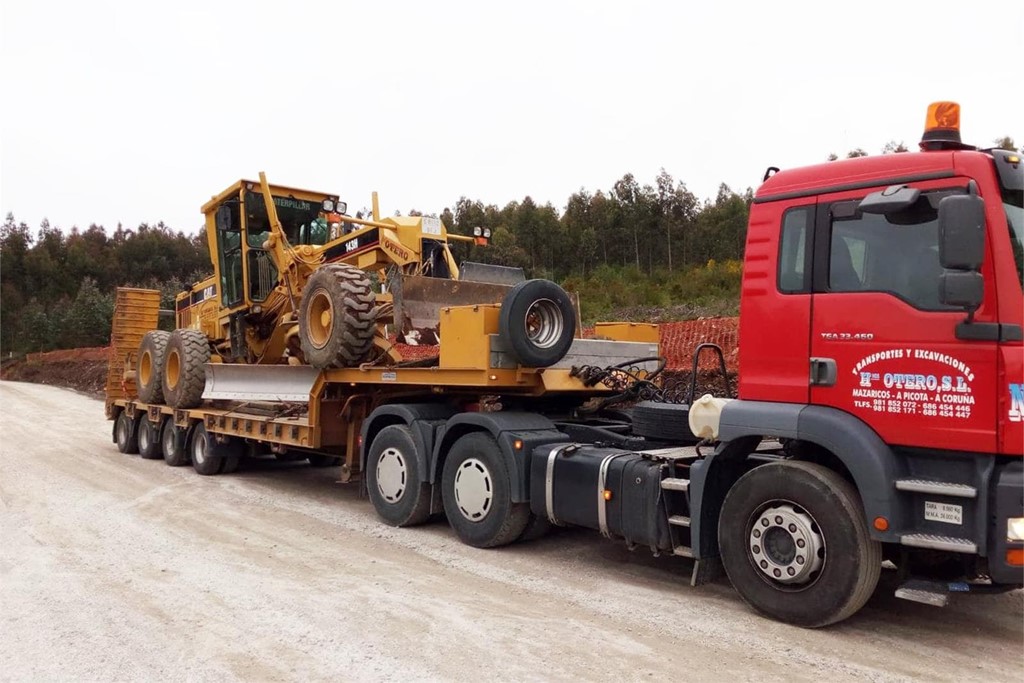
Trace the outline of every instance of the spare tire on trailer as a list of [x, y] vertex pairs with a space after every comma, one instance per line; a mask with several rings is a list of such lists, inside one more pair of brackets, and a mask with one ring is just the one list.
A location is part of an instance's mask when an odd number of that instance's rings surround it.
[[502, 302], [499, 320], [499, 334], [508, 345], [511, 353], [520, 364], [527, 367], [548, 367], [558, 362], [565, 356], [572, 344], [576, 329], [575, 311], [569, 295], [556, 283], [541, 278], [519, 283], [506, 294]]
[[321, 268], [310, 277], [303, 291], [299, 314], [299, 338], [304, 358], [307, 363], [319, 369], [335, 367], [352, 367], [363, 361], [372, 348], [376, 331], [377, 309], [372, 284], [366, 273], [355, 267], [343, 264], [333, 264]]
[[178, 329], [171, 334], [168, 342], [164, 361], [163, 376], [163, 393], [167, 404], [176, 408], [192, 408], [200, 405], [205, 384], [205, 365], [210, 359], [211, 354], [208, 341], [204, 334], [196, 330]]
[[147, 403], [162, 403], [164, 399], [162, 388], [162, 378], [166, 347], [170, 336], [170, 332], [155, 330], [145, 333], [139, 345], [136, 376], [136, 383], [139, 399]]
[[671, 442], [695, 443], [701, 440], [691, 432], [688, 419], [689, 406], [684, 404], [672, 404], [649, 401], [641, 401], [632, 410], [631, 415], [634, 434], [652, 439]]

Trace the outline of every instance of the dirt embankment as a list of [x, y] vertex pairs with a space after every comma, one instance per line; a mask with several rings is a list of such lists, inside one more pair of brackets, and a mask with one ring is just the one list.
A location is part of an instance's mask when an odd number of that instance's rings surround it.
[[[107, 366], [111, 347], [95, 347], [30, 354], [21, 361], [6, 364], [0, 372], [0, 379], [23, 381], [70, 388], [95, 397], [102, 397], [106, 380]], [[661, 351], [666, 358], [668, 370], [689, 371], [694, 350], [701, 342], [710, 342], [721, 346], [730, 373], [736, 373], [738, 361], [738, 318], [706, 318], [696, 320], [659, 324]], [[437, 355], [437, 347], [400, 345], [399, 349], [407, 359], [417, 359]], [[707, 352], [701, 356], [700, 368], [705, 371], [712, 371], [718, 368], [717, 356]]]

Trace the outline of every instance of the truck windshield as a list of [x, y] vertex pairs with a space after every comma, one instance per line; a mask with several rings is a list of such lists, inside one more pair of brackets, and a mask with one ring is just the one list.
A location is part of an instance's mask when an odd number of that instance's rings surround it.
[[1004, 189], [1002, 193], [1003, 197], [1003, 205], [1006, 213], [1014, 259], [1022, 287], [1024, 289], [1024, 191]]
[[[326, 221], [319, 216], [321, 208], [319, 203], [287, 197], [273, 196], [276, 211], [286, 237], [291, 245], [322, 245], [328, 240], [329, 231]], [[270, 224], [262, 194], [254, 192], [247, 192], [245, 197], [246, 221], [249, 246], [260, 247], [269, 235]]]

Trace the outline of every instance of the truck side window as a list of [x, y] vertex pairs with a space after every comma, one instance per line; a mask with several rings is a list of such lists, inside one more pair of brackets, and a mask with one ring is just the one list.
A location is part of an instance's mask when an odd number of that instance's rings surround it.
[[926, 193], [909, 209], [893, 214], [863, 214], [855, 210], [856, 202], [845, 202], [832, 206], [829, 239], [828, 292], [883, 292], [891, 294], [921, 310], [946, 310], [939, 302], [939, 280], [942, 270], [938, 257], [937, 202], [946, 192]]
[[810, 252], [807, 246], [807, 241], [813, 214], [813, 206], [790, 208], [783, 216], [778, 264], [777, 285], [779, 291], [785, 293], [805, 293], [810, 291], [808, 280], [807, 256]]

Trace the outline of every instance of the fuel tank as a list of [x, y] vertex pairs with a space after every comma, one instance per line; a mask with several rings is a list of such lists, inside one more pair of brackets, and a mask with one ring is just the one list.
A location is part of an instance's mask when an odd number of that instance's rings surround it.
[[553, 519], [558, 524], [583, 526], [601, 531], [605, 536], [621, 538], [632, 544], [648, 547], [655, 551], [671, 551], [672, 544], [661, 481], [666, 475], [667, 465], [636, 453], [620, 449], [561, 443], [537, 447], [531, 454], [530, 475], [530, 508], [535, 514]]

